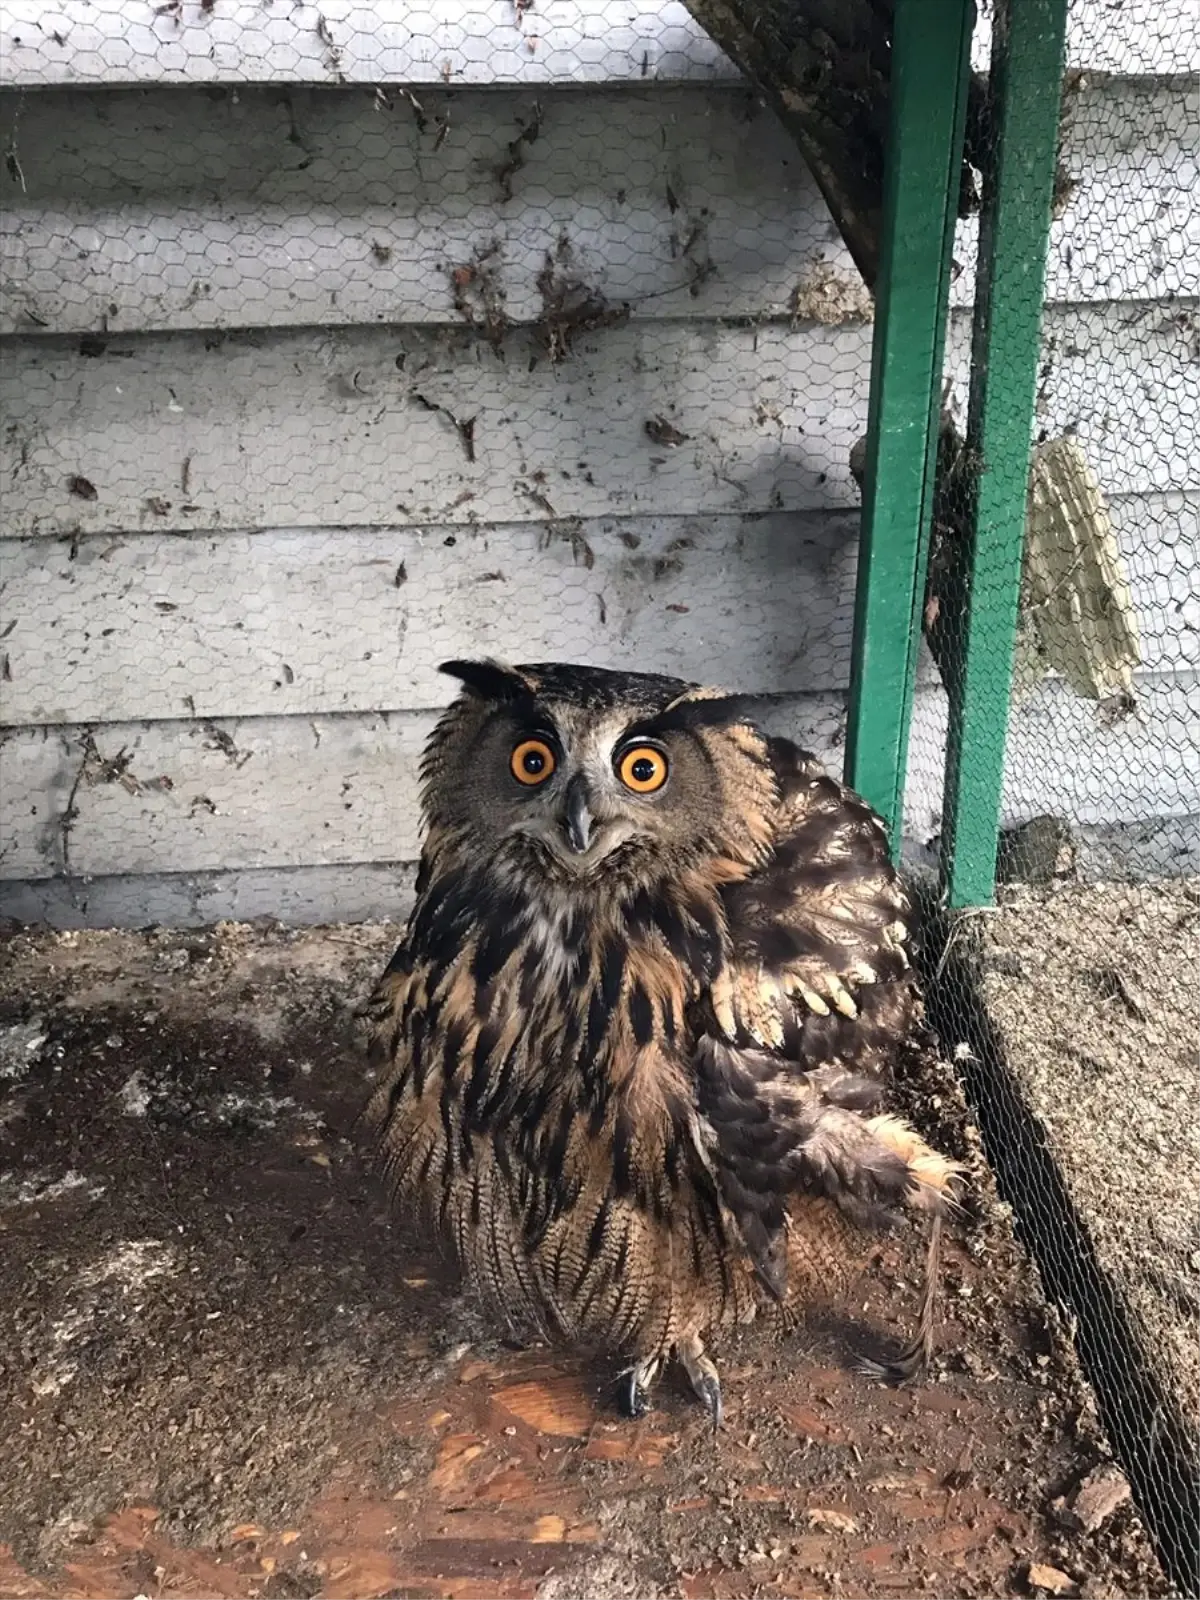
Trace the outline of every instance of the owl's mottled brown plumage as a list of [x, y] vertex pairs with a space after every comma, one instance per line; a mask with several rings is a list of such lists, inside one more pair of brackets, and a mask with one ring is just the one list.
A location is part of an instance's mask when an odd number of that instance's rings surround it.
[[[762, 735], [747, 701], [665, 678], [576, 667], [449, 663], [466, 687], [432, 734], [423, 770], [426, 838], [410, 927], [370, 1002], [374, 1055], [383, 1070], [367, 1113], [387, 1173], [401, 1201], [451, 1242], [466, 1272], [512, 1322], [531, 1321], [551, 1335], [632, 1355], [628, 1400], [636, 1409], [661, 1362], [675, 1351], [716, 1417], [720, 1386], [701, 1344], [707, 1329], [749, 1317], [763, 1300], [798, 1301], [832, 1278], [849, 1250], [849, 1217], [910, 1205], [938, 1218], [949, 1199], [955, 1169], [880, 1105], [896, 1053], [919, 1035], [922, 1007], [907, 955], [910, 903], [889, 860], [882, 826], [867, 806], [789, 742]], [[659, 780], [658, 760], [668, 777], [658, 790], [635, 793], [638, 772]], [[527, 740], [536, 746], [529, 770], [513, 766]]]

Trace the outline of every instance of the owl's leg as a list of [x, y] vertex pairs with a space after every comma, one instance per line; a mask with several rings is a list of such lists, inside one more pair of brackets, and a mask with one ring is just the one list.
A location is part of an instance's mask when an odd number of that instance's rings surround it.
[[661, 1369], [663, 1360], [661, 1354], [644, 1358], [622, 1372], [618, 1380], [618, 1404], [622, 1414], [631, 1419], [641, 1418], [650, 1410], [649, 1393]]
[[698, 1334], [692, 1334], [678, 1345], [677, 1352], [695, 1392], [707, 1409], [712, 1421], [714, 1433], [718, 1431], [721, 1425], [723, 1414], [721, 1387], [717, 1369], [704, 1350], [703, 1344]]

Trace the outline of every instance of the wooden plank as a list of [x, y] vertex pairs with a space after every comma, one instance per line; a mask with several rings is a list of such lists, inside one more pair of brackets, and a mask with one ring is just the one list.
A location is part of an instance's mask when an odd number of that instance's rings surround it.
[[1200, 492], [1190, 491], [1151, 496], [1119, 496], [1108, 502], [1114, 528], [1125, 563], [1139, 630], [1142, 666], [1153, 671], [1193, 671], [1200, 667]]
[[[1188, 309], [1152, 304], [1124, 305], [1117, 302], [1092, 306], [1047, 306], [1042, 321], [1042, 357], [1038, 375], [1036, 424], [1039, 437], [1073, 436], [1087, 452], [1106, 496], [1191, 490], [1200, 486], [1200, 412], [1193, 402], [1195, 367], [1193, 317]], [[966, 414], [969, 371], [968, 318], [960, 311], [953, 315], [947, 365], [948, 401], [959, 416]]]
[[[606, 328], [580, 338], [556, 367], [533, 334], [512, 333], [500, 354], [465, 332], [379, 329], [267, 334], [146, 336], [112, 341], [101, 359], [58, 340], [12, 339], [0, 377], [0, 407], [11, 420], [0, 443], [6, 535], [126, 532], [137, 528], [315, 527], [537, 520], [620, 514], [686, 514], [849, 507], [858, 502], [848, 465], [849, 450], [865, 429], [870, 328], [666, 324]], [[1190, 323], [1160, 307], [1051, 308], [1039, 423], [1049, 435], [1072, 430], [1088, 450], [1108, 495], [1200, 487], [1200, 414], [1189, 402], [1193, 373]], [[967, 366], [965, 320], [957, 315], [950, 330], [952, 397], [961, 400]], [[687, 437], [677, 448], [648, 438], [645, 425], [661, 416]], [[472, 461], [448, 413], [475, 422]]]
[[[462, 299], [481, 309], [480, 288], [457, 292], [452, 273], [486, 256], [487, 295], [510, 324], [541, 320], [556, 284], [585, 283], [589, 292], [642, 318], [787, 314], [837, 321], [870, 316], [870, 302], [799, 154], [777, 122], [738, 89], [659, 89], [620, 96], [598, 90], [553, 91], [535, 101], [527, 92], [449, 91], [424, 94], [420, 122], [402, 94], [382, 102], [369, 91], [187, 90], [66, 91], [62, 97], [3, 96], [0, 123], [18, 147], [24, 190], [10, 196], [0, 227], [5, 292], [0, 331], [114, 331], [371, 323], [462, 323]], [[518, 146], [519, 168], [508, 147], [537, 118], [537, 138]]]
[[[0, 407], [12, 420], [0, 444], [7, 535], [123, 532], [142, 527], [347, 526], [535, 520], [657, 512], [684, 514], [848, 507], [858, 500], [847, 465], [851, 446], [864, 428], [870, 333], [866, 326], [790, 328], [668, 323], [607, 328], [578, 338], [567, 358], [555, 366], [533, 334], [512, 334], [499, 354], [467, 331], [372, 330], [208, 336], [187, 334], [112, 341], [104, 358], [93, 358], [62, 341], [12, 340], [0, 377]], [[676, 445], [649, 438], [645, 425], [661, 418], [685, 437]], [[450, 417], [475, 424], [469, 441]]]
[[1196, 763], [1196, 730], [1200, 722], [1200, 674], [1193, 670], [1142, 680], [1137, 685], [1138, 708], [1128, 715], [1077, 698], [1059, 681], [1049, 681], [1025, 704], [1012, 708], [1003, 788], [1003, 819], [1006, 826], [1048, 811], [1082, 824], [1134, 824], [1155, 818], [1200, 814], [1200, 763]]
[[808, 692], [846, 687], [858, 519], [847, 513], [772, 514], [762, 517], [603, 519], [550, 539], [536, 524], [466, 529], [317, 531], [87, 538], [76, 545], [44, 540], [0, 542], [0, 636], [6, 676], [0, 684], [0, 720], [9, 724], [112, 722], [161, 718], [422, 709], [443, 703], [450, 685], [435, 669], [442, 660], [487, 653], [515, 660], [573, 659], [673, 673], [758, 693]]
[[[64, 862], [76, 876], [211, 872], [411, 860], [418, 853], [417, 763], [433, 714], [233, 719], [218, 724], [197, 722], [118, 724], [97, 730], [90, 760], [80, 728], [10, 730], [0, 746], [5, 779], [0, 797], [0, 875], [26, 881], [64, 874]], [[813, 696], [764, 702], [764, 720], [771, 730], [790, 734], [836, 763], [842, 726], [841, 696]], [[72, 803], [77, 815], [69, 827], [63, 821]]]
[[[185, 874], [168, 873], [94, 878], [84, 883], [56, 878], [0, 881], [0, 917], [28, 926], [47, 925], [61, 929], [94, 928], [201, 927], [225, 920], [244, 922], [270, 917], [291, 926], [388, 920], [402, 924], [412, 904], [415, 863], [360, 864]], [[1074, 830], [1077, 875], [1085, 882], [1200, 874], [1200, 815], [1078, 828]], [[935, 855], [910, 838], [906, 841], [905, 860], [935, 867]]]
[[321, 923], [390, 920], [401, 924], [411, 908], [416, 866], [413, 862], [180, 874], [170, 873], [96, 878], [84, 883], [59, 878], [0, 882], [0, 919], [8, 918], [28, 926], [46, 924], [58, 928], [111, 927], [197, 927], [227, 920], [246, 922], [267, 916], [293, 926]]
[[[169, 10], [151, 0], [6, 0], [0, 18], [0, 81], [25, 87], [77, 84], [259, 82], [338, 84], [343, 82], [472, 83], [628, 82], [729, 78], [734, 69], [676, 0], [545, 0], [522, 14], [505, 6], [487, 10], [465, 0], [384, 0], [366, 12], [352, 0], [322, 0], [321, 6], [289, 0], [224, 0], [218, 8], [187, 0]], [[1068, 63], [1098, 72], [1130, 76], [1180, 76], [1200, 71], [1193, 0], [1126, 0], [1121, 6], [1074, 6], [1068, 38]], [[986, 7], [972, 52], [977, 69], [986, 70], [991, 40]]]
[[384, 0], [367, 11], [352, 0], [322, 0], [320, 5], [282, 0], [228, 0], [209, 10], [195, 0], [183, 0], [177, 12], [162, 12], [154, 0], [4, 0], [0, 81], [20, 85], [224, 82], [474, 84], [520, 83], [533, 86], [566, 80], [591, 83], [733, 77], [733, 69], [675, 0], [538, 0], [535, 16], [506, 5], [485, 9], [466, 0]]
[[[1143, 677], [1137, 684], [1137, 708], [1130, 714], [1077, 697], [1058, 679], [1048, 680], [1010, 715], [1001, 806], [1001, 825], [1007, 828], [1048, 812], [1080, 827], [1154, 828], [1157, 820], [1200, 815], [1200, 769], [1195, 760], [1196, 727], [1200, 718], [1200, 671], [1183, 670]], [[915, 707], [905, 832], [923, 842], [940, 831], [941, 777], [948, 711], [944, 690], [931, 686], [918, 691]]]
[[[1058, 167], [1069, 185], [1058, 192], [1048, 243], [1044, 297], [1052, 304], [1133, 300], [1160, 301], [1200, 296], [1200, 208], [1196, 206], [1197, 158], [1197, 94], [1177, 81], [1111, 79], [1086, 77], [1079, 88], [1065, 98]], [[974, 294], [978, 217], [959, 220], [954, 258], [960, 271], [953, 288], [953, 304], [971, 305]]]
[[[206, 871], [413, 859], [419, 849], [416, 764], [433, 717], [401, 715], [349, 718], [232, 720], [219, 725], [192, 722], [113, 725], [96, 735], [97, 761], [86, 765], [80, 730], [10, 732], [1, 749], [6, 779], [0, 808], [0, 869], [9, 877], [34, 878], [61, 874], [98, 875]], [[124, 753], [130, 758], [123, 777], [108, 777], [100, 764]], [[77, 816], [68, 829], [62, 824], [73, 789]]]
[[[1200, 74], [1200, 32], [1197, 28], [1194, 0], [1122, 0], [1115, 4], [1073, 4], [1068, 18], [1066, 42], [1067, 65], [1095, 73], [1129, 78], [1183, 76]], [[987, 71], [991, 53], [994, 0], [984, 0], [973, 42], [972, 60], [975, 70]]]
[[[793, 143], [741, 90], [695, 87], [614, 96], [601, 90], [552, 91], [540, 99], [539, 138], [522, 148], [522, 167], [500, 182], [512, 138], [535, 114], [527, 92], [433, 91], [422, 96], [424, 131], [402, 95], [383, 105], [370, 92], [169, 90], [65, 91], [61, 97], [0, 95], [0, 128], [18, 150], [25, 190], [11, 194], [0, 224], [0, 331], [127, 331], [371, 323], [458, 323], [451, 272], [489, 249], [488, 276], [509, 322], [535, 322], [545, 314], [545, 259], [568, 241], [571, 258], [557, 269], [637, 317], [784, 315], [797, 306], [806, 318], [847, 321], [870, 313], [868, 299]], [[1176, 84], [1100, 81], [1070, 99], [1061, 160], [1074, 186], [1051, 236], [1046, 296], [1067, 302], [1200, 295], [1200, 214], [1191, 199], [1196, 158], [1192, 107]], [[972, 218], [958, 226], [953, 304], [972, 304], [976, 228]]]
[[1200, 876], [1200, 814], [1191, 816], [1141, 819], [1137, 823], [1082, 827], [1074, 831], [1076, 874], [1084, 882], [1153, 881], [1160, 877]]

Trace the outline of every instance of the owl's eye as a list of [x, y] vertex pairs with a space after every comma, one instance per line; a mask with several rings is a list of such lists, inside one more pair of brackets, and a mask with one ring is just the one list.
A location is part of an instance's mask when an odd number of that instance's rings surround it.
[[650, 794], [662, 788], [668, 776], [668, 764], [664, 753], [655, 747], [647, 745], [633, 745], [622, 753], [617, 764], [617, 774], [628, 789], [640, 794]]
[[510, 769], [517, 781], [526, 786], [533, 787], [545, 782], [554, 772], [557, 760], [550, 746], [542, 739], [533, 738], [521, 741], [513, 751], [510, 762]]

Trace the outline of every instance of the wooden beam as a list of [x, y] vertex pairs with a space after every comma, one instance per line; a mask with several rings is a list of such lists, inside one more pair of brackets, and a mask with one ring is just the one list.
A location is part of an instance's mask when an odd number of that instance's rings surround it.
[[892, 0], [841, 0], [836, 6], [817, 0], [685, 0], [691, 14], [741, 69], [796, 141], [823, 194], [845, 243], [869, 288], [876, 286], [881, 243], [884, 158], [886, 135]]

